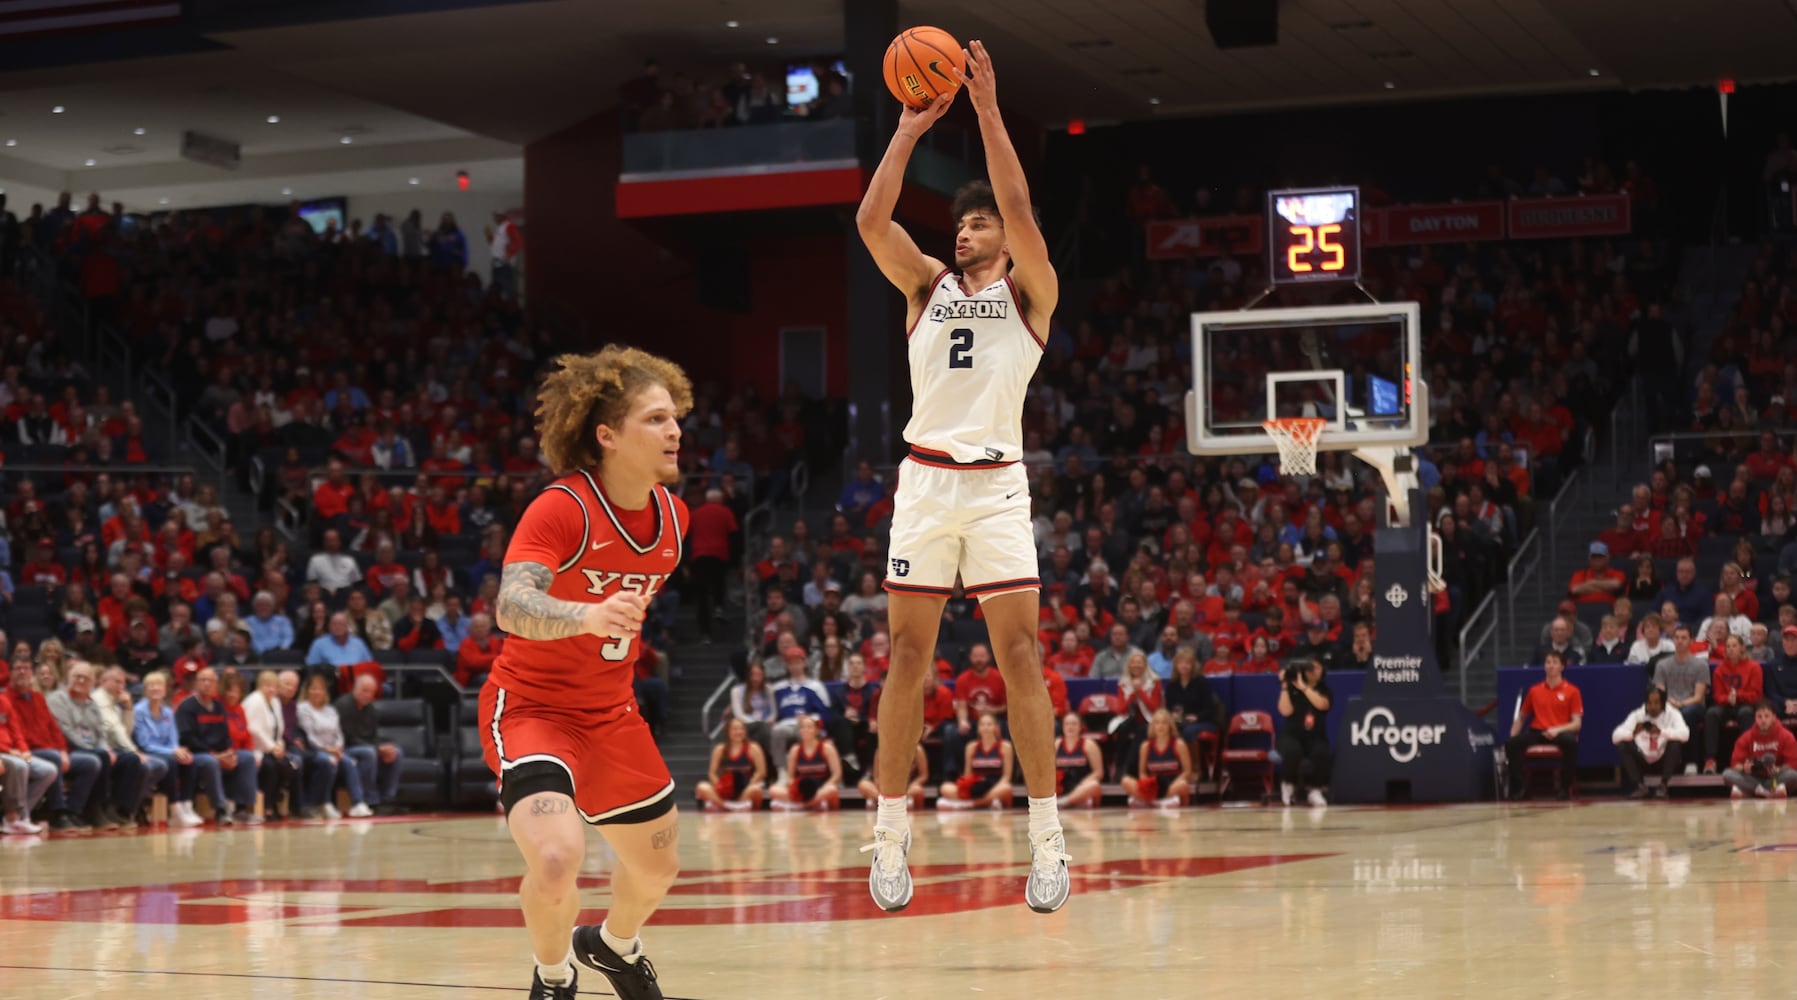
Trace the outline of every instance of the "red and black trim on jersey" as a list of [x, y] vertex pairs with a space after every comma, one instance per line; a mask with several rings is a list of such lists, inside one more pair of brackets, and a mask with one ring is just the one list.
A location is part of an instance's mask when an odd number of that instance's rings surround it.
[[1027, 312], [1019, 292], [1011, 276], [1007, 274], [1003, 278], [1018, 308], [1018, 316], [1027, 331], [1041, 350], [1046, 350], [1045, 340], [1034, 330], [1027, 318]]
[[[925, 294], [924, 298], [926, 306], [936, 287], [944, 277], [952, 273], [952, 269], [945, 267], [924, 287]], [[907, 341], [925, 314], [926, 309], [920, 309], [906, 330]]]
[[[672, 496], [665, 486], [659, 485], [652, 487], [650, 500], [654, 507], [655, 531], [648, 542], [640, 542], [624, 526], [594, 476], [588, 470], [581, 470], [580, 474], [588, 483], [597, 499], [600, 507], [620, 537], [639, 555], [648, 555], [663, 543], [669, 533], [667, 526], [678, 523], [674, 513]], [[671, 543], [677, 560], [683, 557], [683, 541], [676, 528]]]
[[959, 462], [947, 453], [910, 445], [908, 457], [913, 461], [930, 467], [957, 470], [984, 470], [1001, 468], [1016, 464], [1016, 460], [978, 460], [971, 462]]

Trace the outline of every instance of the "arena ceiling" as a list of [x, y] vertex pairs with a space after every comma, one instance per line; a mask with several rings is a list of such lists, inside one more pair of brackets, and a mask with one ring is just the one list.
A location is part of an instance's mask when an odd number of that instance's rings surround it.
[[[1036, 121], [1054, 125], [1075, 117], [1096, 121], [1457, 96], [1679, 86], [1711, 83], [1723, 75], [1746, 82], [1797, 77], [1797, 0], [1282, 0], [1278, 46], [1219, 51], [1205, 29], [1202, 0], [902, 0], [900, 22], [938, 24], [962, 38], [985, 38], [1007, 85], [1002, 94]], [[634, 74], [647, 54], [691, 66], [746, 57], [799, 57], [840, 51], [840, 0], [658, 0], [654, 3], [552, 0], [539, 3], [214, 36], [267, 65], [486, 135], [521, 143], [567, 124]]]
[[[82, 170], [103, 171], [94, 181], [112, 188], [203, 182], [206, 168], [178, 161], [178, 133], [188, 127], [243, 143], [246, 167], [262, 163], [273, 177], [285, 170], [378, 170], [409, 164], [498, 159], [614, 103], [617, 86], [637, 73], [646, 55], [703, 77], [736, 59], [780, 60], [839, 53], [841, 0], [539, 0], [321, 23], [205, 31], [203, 51], [0, 73], [0, 143], [0, 179], [88, 188]], [[1278, 46], [1219, 51], [1205, 28], [1201, 0], [901, 0], [901, 22], [937, 24], [965, 39], [983, 37], [995, 55], [1007, 104], [1051, 127], [1077, 117], [1093, 123], [1281, 108], [1469, 96], [1703, 85], [1727, 75], [1744, 83], [1797, 77], [1797, 0], [1282, 0]]]

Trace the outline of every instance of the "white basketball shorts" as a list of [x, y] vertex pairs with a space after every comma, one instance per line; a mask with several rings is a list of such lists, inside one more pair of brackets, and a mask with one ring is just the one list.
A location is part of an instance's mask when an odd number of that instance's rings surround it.
[[958, 573], [966, 596], [985, 598], [999, 594], [1040, 588], [1026, 468], [1019, 462], [958, 464], [945, 454], [912, 447], [900, 470], [884, 585], [887, 592], [950, 596]]

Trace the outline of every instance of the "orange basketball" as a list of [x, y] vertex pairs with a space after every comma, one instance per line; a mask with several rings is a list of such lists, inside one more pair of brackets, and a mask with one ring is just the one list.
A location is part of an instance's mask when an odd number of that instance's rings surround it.
[[951, 94], [961, 83], [966, 69], [962, 46], [951, 34], [937, 27], [921, 26], [902, 31], [890, 44], [883, 61], [884, 79], [891, 93], [902, 103], [919, 110], [926, 108], [937, 98]]

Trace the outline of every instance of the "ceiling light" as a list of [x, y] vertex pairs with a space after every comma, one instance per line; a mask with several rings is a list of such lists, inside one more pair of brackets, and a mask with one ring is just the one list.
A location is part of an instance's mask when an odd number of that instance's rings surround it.
[[170, 199], [166, 197], [160, 198], [158, 203], [161, 205], [166, 205], [170, 203]]
[[779, 38], [771, 36], [766, 39], [766, 44], [771, 45], [775, 45], [779, 43]]
[[138, 127], [133, 130], [133, 134], [137, 136], [144, 136], [148, 130], [142, 127]]
[[352, 144], [354, 138], [346, 135], [339, 138], [340, 144], [347, 145]]
[[14, 139], [7, 139], [4, 145], [9, 148], [18, 146], [18, 140]]
[[57, 105], [52, 108], [52, 113], [59, 115], [65, 113], [65, 107], [61, 105]]
[[291, 196], [293, 192], [291, 188], [287, 187], [283, 187], [281, 191], [283, 196]]
[[272, 125], [281, 123], [280, 116], [271, 114], [265, 117], [266, 123]]
[[1396, 88], [1395, 82], [1391, 81], [1385, 81], [1383, 85], [1384, 89], [1392, 90]]
[[416, 177], [411, 177], [408, 182], [411, 185], [416, 186], [420, 184], [420, 179]]
[[90, 158], [84, 161], [84, 165], [87, 167], [94, 167], [96, 164], [96, 160]]
[[1600, 69], [1592, 68], [1587, 71], [1590, 77], [1599, 77], [1602, 75]]
[[735, 20], [727, 20], [725, 23], [726, 28], [734, 29], [739, 27], [739, 21]]
[[1152, 97], [1147, 100], [1150, 105], [1158, 105], [1161, 103], [1161, 99], [1157, 97]]

